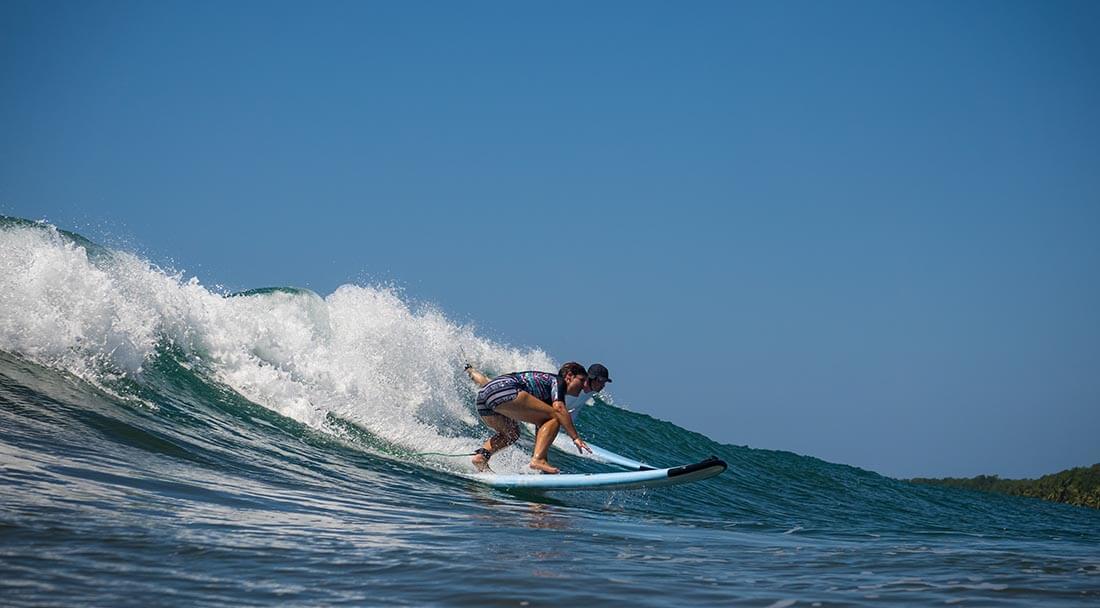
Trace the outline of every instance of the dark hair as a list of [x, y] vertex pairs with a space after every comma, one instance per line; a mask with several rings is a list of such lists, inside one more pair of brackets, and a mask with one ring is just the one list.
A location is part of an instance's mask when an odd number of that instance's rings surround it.
[[588, 374], [583, 365], [576, 362], [567, 362], [561, 366], [558, 375], [564, 379], [567, 374], [579, 375], [582, 376], [587, 377]]

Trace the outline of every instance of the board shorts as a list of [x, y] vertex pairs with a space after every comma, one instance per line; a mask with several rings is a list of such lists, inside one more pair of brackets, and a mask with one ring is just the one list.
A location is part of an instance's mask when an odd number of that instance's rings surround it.
[[483, 416], [494, 415], [496, 406], [512, 401], [517, 398], [519, 392], [526, 389], [521, 380], [511, 376], [501, 376], [492, 380], [479, 390], [476, 400], [477, 413]]

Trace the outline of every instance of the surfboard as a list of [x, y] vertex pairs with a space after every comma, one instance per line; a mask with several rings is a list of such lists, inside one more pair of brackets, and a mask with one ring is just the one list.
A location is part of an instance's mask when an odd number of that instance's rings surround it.
[[539, 474], [505, 474], [481, 473], [468, 476], [471, 480], [497, 488], [547, 491], [554, 490], [582, 491], [587, 490], [618, 490], [661, 487], [701, 481], [721, 474], [728, 467], [725, 462], [713, 456], [699, 462], [675, 467], [621, 472], [547, 475]]
[[[642, 462], [623, 456], [601, 447], [592, 444], [588, 444], [592, 452], [578, 454], [582, 457], [606, 464], [611, 464], [632, 471], [654, 470], [658, 468]], [[570, 439], [563, 434], [559, 434], [551, 446], [556, 450], [576, 456], [578, 452]], [[534, 425], [524, 423], [520, 427], [533, 437], [534, 433]]]
[[[615, 453], [595, 445], [588, 444], [593, 453], [582, 455], [603, 463], [615, 465], [628, 470], [637, 471], [655, 470], [657, 468], [644, 463]], [[576, 453], [575, 447], [571, 453]], [[561, 449], [556, 445], [553, 447]], [[569, 446], [572, 447], [571, 441]]]

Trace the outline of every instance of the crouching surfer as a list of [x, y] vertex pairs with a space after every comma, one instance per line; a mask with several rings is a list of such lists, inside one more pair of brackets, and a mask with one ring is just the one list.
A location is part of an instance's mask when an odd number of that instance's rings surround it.
[[[601, 363], [595, 363], [587, 368], [587, 376], [584, 382], [581, 393], [577, 397], [567, 393], [565, 398], [566, 406], [575, 424], [578, 418], [584, 411], [584, 406], [589, 405], [593, 396], [603, 390], [607, 383], [613, 382], [609, 376], [609, 369]], [[485, 374], [471, 365], [466, 363], [465, 371], [472, 381], [479, 387], [485, 386], [490, 380]]]
[[570, 362], [563, 365], [557, 374], [534, 371], [515, 372], [497, 377], [484, 384], [477, 394], [476, 406], [482, 421], [496, 432], [473, 456], [472, 463], [481, 471], [487, 470], [489, 458], [496, 452], [515, 442], [519, 436], [518, 421], [536, 425], [535, 444], [530, 464], [531, 468], [545, 473], [558, 474], [558, 469], [549, 464], [547, 457], [549, 448], [561, 427], [571, 437], [579, 452], [591, 450], [577, 432], [565, 404], [566, 395], [578, 396], [584, 387], [588, 372], [578, 363]]

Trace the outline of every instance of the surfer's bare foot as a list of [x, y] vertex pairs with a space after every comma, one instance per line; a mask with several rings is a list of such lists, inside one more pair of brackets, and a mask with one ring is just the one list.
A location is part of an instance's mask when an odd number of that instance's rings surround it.
[[485, 460], [485, 456], [479, 454], [469, 459], [479, 473], [485, 473], [488, 469], [488, 461]]
[[549, 464], [547, 460], [543, 459], [532, 459], [529, 465], [531, 469], [537, 470], [543, 473], [552, 474], [559, 474], [559, 469]]
[[478, 450], [470, 460], [471, 463], [476, 467], [478, 472], [484, 473], [489, 470], [488, 465], [488, 458], [485, 454], [493, 455], [487, 450]]

